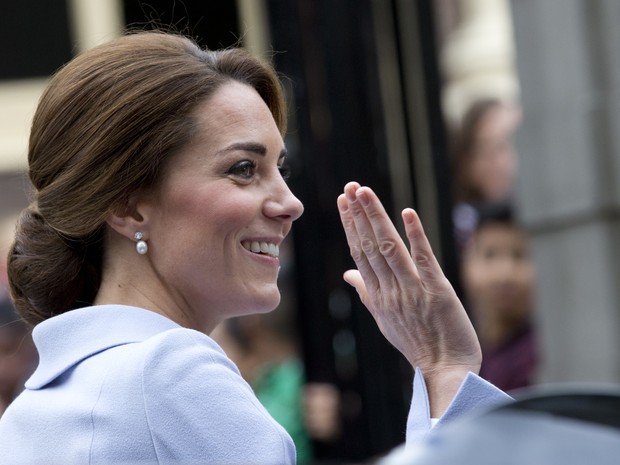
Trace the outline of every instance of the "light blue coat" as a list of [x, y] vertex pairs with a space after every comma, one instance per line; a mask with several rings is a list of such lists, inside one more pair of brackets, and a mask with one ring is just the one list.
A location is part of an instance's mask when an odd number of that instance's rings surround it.
[[[45, 321], [34, 329], [33, 336], [40, 355], [39, 367], [27, 382], [24, 391], [11, 405], [0, 420], [0, 461], [1, 465], [166, 464], [174, 465], [207, 464], [227, 465], [290, 464], [295, 463], [295, 448], [289, 436], [270, 416], [256, 398], [236, 367], [213, 340], [202, 333], [181, 327], [163, 316], [144, 309], [117, 305], [106, 305], [73, 310]], [[504, 394], [474, 375], [469, 375], [445, 417], [482, 405], [504, 400]], [[408, 440], [419, 440], [429, 431], [428, 406], [423, 379], [418, 370], [408, 426]]]

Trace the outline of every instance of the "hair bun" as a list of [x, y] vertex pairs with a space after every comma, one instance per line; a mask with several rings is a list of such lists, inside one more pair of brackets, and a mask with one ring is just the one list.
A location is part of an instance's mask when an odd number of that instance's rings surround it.
[[99, 276], [98, 267], [86, 265], [88, 269], [84, 270], [84, 264], [89, 262], [86, 258], [89, 251], [85, 241], [64, 237], [50, 226], [41, 215], [35, 202], [22, 211], [17, 223], [15, 238], [8, 255], [8, 270], [10, 289], [16, 308], [24, 320], [33, 326], [52, 316], [70, 309], [91, 304], [99, 285]]

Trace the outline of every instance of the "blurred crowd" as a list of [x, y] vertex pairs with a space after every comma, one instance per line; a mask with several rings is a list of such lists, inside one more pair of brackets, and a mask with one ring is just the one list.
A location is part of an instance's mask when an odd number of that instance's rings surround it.
[[505, 391], [529, 386], [535, 382], [538, 354], [534, 320], [535, 269], [528, 234], [519, 221], [514, 200], [514, 192], [518, 174], [519, 160], [514, 138], [522, 119], [521, 111], [517, 103], [493, 98], [476, 100], [468, 109], [452, 136], [452, 163], [454, 184], [453, 191], [454, 196], [453, 217], [455, 245], [458, 252], [464, 303], [476, 328], [483, 352], [482, 376]]

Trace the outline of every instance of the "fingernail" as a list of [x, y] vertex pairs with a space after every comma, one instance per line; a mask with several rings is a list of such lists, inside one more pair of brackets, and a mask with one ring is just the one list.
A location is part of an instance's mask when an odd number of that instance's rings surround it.
[[370, 202], [367, 192], [361, 191], [363, 192], [358, 192], [357, 196], [359, 200], [363, 206], [368, 206]]
[[413, 223], [414, 217], [414, 212], [413, 210], [408, 208], [404, 210], [402, 215], [404, 223], [406, 224], [410, 224]]

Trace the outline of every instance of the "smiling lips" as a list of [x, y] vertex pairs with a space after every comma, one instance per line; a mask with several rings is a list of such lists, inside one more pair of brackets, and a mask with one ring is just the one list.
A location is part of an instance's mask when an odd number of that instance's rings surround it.
[[268, 255], [278, 259], [279, 256], [279, 246], [276, 244], [267, 242], [251, 241], [242, 241], [242, 246], [246, 249], [254, 253]]

